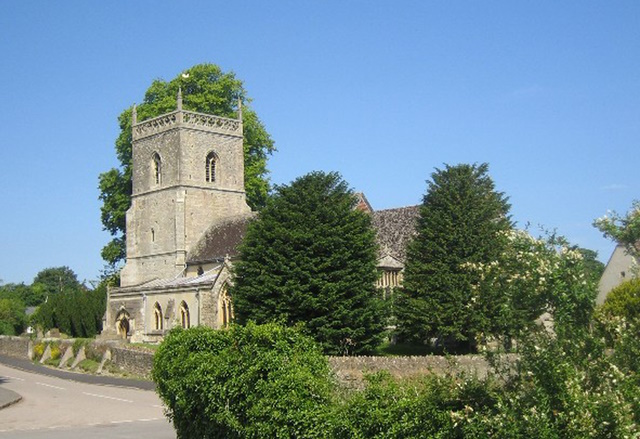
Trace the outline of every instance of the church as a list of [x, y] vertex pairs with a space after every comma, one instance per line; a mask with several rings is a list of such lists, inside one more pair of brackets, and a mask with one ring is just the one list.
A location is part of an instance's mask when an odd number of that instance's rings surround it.
[[[182, 108], [182, 97], [179, 91], [175, 111], [148, 120], [138, 121], [134, 107], [132, 118], [132, 187], [131, 205], [126, 216], [126, 263], [121, 272], [121, 287], [109, 288], [102, 337], [125, 338], [133, 342], [159, 342], [167, 331], [176, 326], [187, 328], [198, 325], [221, 329], [233, 321], [233, 302], [227, 289], [232, 281], [230, 270], [249, 222], [256, 216], [246, 203], [244, 184], [243, 125], [241, 107], [235, 119], [187, 111]], [[359, 194], [357, 208], [370, 213], [377, 232], [379, 249], [378, 269], [380, 274], [378, 285], [383, 296], [401, 283], [407, 244], [415, 232], [418, 206], [373, 211], [363, 194]]]

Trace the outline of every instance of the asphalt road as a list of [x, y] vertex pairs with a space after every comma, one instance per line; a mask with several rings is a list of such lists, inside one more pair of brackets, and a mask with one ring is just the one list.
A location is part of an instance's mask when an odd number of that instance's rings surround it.
[[[175, 439], [175, 432], [172, 426], [164, 417], [161, 403], [154, 391], [137, 388], [81, 382], [13, 368], [5, 364], [0, 364], [0, 387], [19, 393], [23, 398], [20, 402], [0, 410], [0, 438], [48, 438], [52, 439], [99, 438], [138, 438]], [[130, 380], [124, 380], [126, 384], [131, 384]], [[74, 378], [78, 378], [77, 374], [71, 374]], [[102, 377], [89, 377], [95, 379]]]

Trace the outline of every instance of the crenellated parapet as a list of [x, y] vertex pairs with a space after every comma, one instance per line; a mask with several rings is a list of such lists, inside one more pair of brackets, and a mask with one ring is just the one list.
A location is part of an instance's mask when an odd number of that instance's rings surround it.
[[134, 118], [132, 129], [132, 134], [133, 140], [137, 140], [180, 127], [193, 129], [220, 134], [243, 137], [243, 125], [241, 120], [221, 117], [178, 109], [179, 110], [137, 123]]

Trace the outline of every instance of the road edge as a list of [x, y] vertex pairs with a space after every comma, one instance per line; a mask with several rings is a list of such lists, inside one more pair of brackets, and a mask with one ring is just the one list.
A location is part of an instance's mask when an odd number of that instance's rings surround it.
[[0, 387], [0, 410], [10, 406], [19, 402], [22, 400], [22, 396], [15, 392], [11, 390]]

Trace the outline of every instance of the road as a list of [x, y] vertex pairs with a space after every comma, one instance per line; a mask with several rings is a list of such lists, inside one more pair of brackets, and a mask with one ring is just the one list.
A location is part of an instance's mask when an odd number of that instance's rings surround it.
[[0, 363], [0, 386], [18, 393], [23, 397], [21, 401], [0, 411], [0, 438], [35, 438], [59, 439], [99, 438], [136, 438], [175, 439], [176, 435], [174, 429], [164, 416], [161, 402], [155, 392], [149, 390], [90, 384], [38, 374], [9, 367]]

